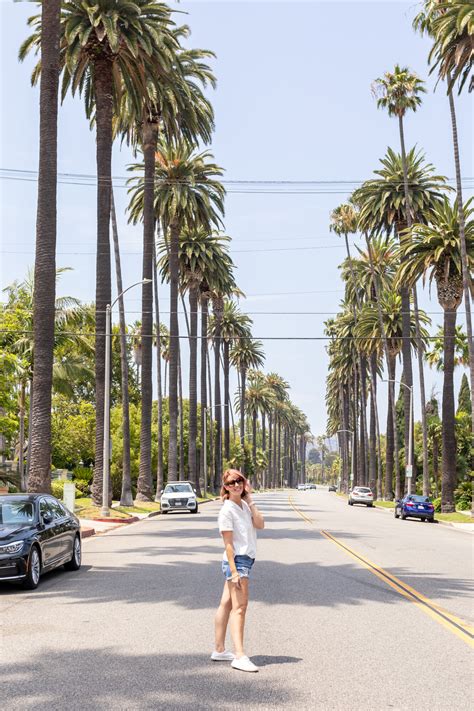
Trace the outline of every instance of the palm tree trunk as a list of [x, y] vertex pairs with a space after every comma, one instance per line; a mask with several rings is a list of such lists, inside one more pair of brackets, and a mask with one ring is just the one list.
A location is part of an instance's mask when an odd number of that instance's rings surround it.
[[182, 378], [181, 355], [181, 348], [178, 340], [178, 403], [179, 425], [179, 475], [178, 479], [181, 481], [185, 479], [185, 462], [184, 439], [184, 421], [183, 398]]
[[221, 345], [220, 330], [220, 324], [216, 313], [216, 334], [214, 338], [214, 394], [215, 410], [214, 417], [216, 425], [216, 431], [214, 453], [214, 490], [218, 491], [222, 472], [222, 418], [221, 403], [220, 372], [220, 349]]
[[[388, 403], [387, 414], [386, 437], [386, 455], [385, 476], [384, 499], [388, 501], [393, 499], [393, 479], [394, 457], [394, 447], [396, 427], [392, 417], [394, 401], [394, 382], [388, 382]], [[393, 377], [395, 373], [395, 357], [390, 355], [388, 366], [389, 379]]]
[[[205, 418], [207, 418], [207, 373], [208, 359], [207, 340], [208, 318], [208, 298], [205, 294], [201, 294], [201, 335], [200, 388], [201, 412], [201, 446], [203, 451], [207, 444], [205, 433]], [[206, 481], [207, 475], [205, 471], [205, 457], [201, 455], [200, 460], [201, 476], [203, 483]]]
[[120, 503], [123, 506], [133, 506], [133, 499], [131, 481], [130, 436], [129, 401], [129, 380], [126, 335], [126, 325], [124, 305], [122, 277], [119, 242], [114, 197], [112, 188], [111, 193], [111, 219], [114, 250], [117, 291], [119, 295], [118, 299], [119, 313], [120, 345], [121, 383], [123, 445], [122, 452], [122, 483]]
[[[208, 401], [210, 406], [209, 407], [209, 433], [210, 437], [209, 446], [209, 460], [212, 464], [211, 465], [211, 471], [213, 471], [214, 463], [214, 423], [212, 411], [213, 396], [212, 395], [212, 387], [211, 366], [210, 357], [207, 358], [208, 374], [208, 378], [209, 397]], [[215, 476], [213, 475], [210, 479], [212, 488], [215, 493], [217, 493], [217, 489], [215, 489]]]
[[152, 122], [145, 117], [142, 130], [143, 136], [142, 144], [144, 160], [143, 230], [142, 293], [142, 315], [141, 319], [142, 347], [141, 382], [140, 456], [139, 473], [137, 484], [137, 501], [152, 501], [152, 490], [153, 486], [152, 475], [151, 435], [152, 417], [152, 407], [153, 387], [152, 383], [153, 323], [153, 266], [155, 221], [154, 212], [154, 192], [155, 158], [158, 128], [156, 123]]
[[[402, 286], [400, 290], [402, 305], [402, 332], [403, 338], [402, 347], [403, 379], [408, 388], [403, 388], [404, 412], [404, 437], [405, 465], [412, 464], [408, 460], [409, 455], [408, 448], [408, 444], [410, 437], [410, 428], [411, 416], [410, 407], [412, 398], [409, 390], [413, 388], [413, 374], [411, 356], [411, 325], [410, 302], [410, 292], [408, 288]], [[412, 225], [412, 211], [409, 191], [407, 162], [404, 135], [403, 116], [399, 115], [399, 128], [402, 163], [404, 182], [404, 193], [406, 208], [406, 224], [409, 229]], [[402, 238], [397, 226], [397, 230], [400, 242]], [[422, 349], [421, 343], [417, 343], [417, 348]], [[422, 409], [426, 406], [422, 401]], [[416, 284], [412, 289], [416, 291]]]
[[369, 452], [369, 473], [368, 484], [375, 498], [377, 492], [377, 454], [376, 445], [377, 441], [376, 422], [376, 404], [375, 400], [376, 396], [375, 389], [375, 380], [372, 373], [370, 396], [370, 420], [369, 427], [370, 431]]
[[436, 493], [436, 497], [440, 495], [439, 469], [439, 446], [438, 437], [435, 435], [433, 438], [433, 475]]
[[369, 453], [367, 423], [367, 365], [365, 357], [360, 356], [360, 441], [361, 481], [365, 487], [368, 482], [368, 455]]
[[255, 477], [256, 475], [256, 456], [257, 444], [256, 440], [257, 436], [257, 420], [258, 414], [256, 410], [252, 414], [252, 457], [254, 472]]
[[371, 395], [373, 399], [374, 415], [376, 431], [377, 451], [377, 471], [376, 492], [374, 492], [379, 501], [382, 497], [383, 474], [382, 469], [381, 442], [380, 431], [380, 425], [377, 398], [377, 358], [376, 353], [372, 353], [370, 357], [371, 377], [372, 384]]
[[170, 279], [170, 317], [169, 380], [169, 439], [168, 462], [168, 481], [177, 480], [178, 474], [178, 373], [179, 347], [178, 300], [179, 260], [178, 256], [180, 227], [175, 221], [170, 228], [170, 250], [169, 257]]
[[243, 456], [241, 469], [242, 473], [245, 473], [245, 403], [246, 381], [246, 368], [242, 367], [240, 370], [240, 441], [242, 448], [243, 452]]
[[28, 484], [29, 474], [31, 462], [31, 453], [30, 438], [31, 434], [32, 412], [32, 408], [33, 400], [32, 396], [33, 390], [32, 378], [30, 378], [29, 383], [29, 396], [28, 419], [28, 426], [27, 447], [26, 470], [26, 484]]
[[18, 472], [20, 484], [20, 489], [22, 492], [26, 491], [25, 470], [24, 454], [25, 440], [25, 383], [23, 379], [20, 384], [19, 411], [19, 447], [18, 468]]
[[453, 380], [454, 366], [456, 310], [444, 309], [444, 359], [442, 407], [442, 498], [441, 507], [443, 513], [450, 513], [455, 510], [454, 499], [454, 490], [456, 486], [456, 452], [455, 417], [454, 378]]
[[272, 463], [273, 447], [274, 449], [273, 442], [273, 418], [271, 410], [269, 416], [269, 428], [268, 426], [269, 434], [269, 445], [268, 468], [268, 487], [271, 488], [272, 482]]
[[[380, 291], [378, 282], [376, 277], [370, 240], [366, 232], [365, 237], [369, 259], [370, 269], [375, 291], [379, 326], [382, 337], [383, 347], [386, 363], [387, 370], [390, 379], [391, 366], [390, 365], [391, 359], [386, 332], [383, 320], [380, 299]], [[397, 431], [397, 425], [395, 399], [395, 383], [389, 382], [389, 395], [391, 387], [391, 397], [389, 397], [388, 418], [391, 413], [392, 425], [391, 425], [394, 435]], [[398, 451], [398, 437], [394, 437], [394, 445], [395, 467], [396, 481], [400, 482], [400, 469]], [[392, 499], [392, 490], [390, 487], [390, 498], [387, 500], [387, 480], [385, 483], [385, 495], [384, 497], [387, 501]], [[390, 481], [390, 486], [392, 482], [393, 469]], [[395, 372], [395, 364], [392, 371]], [[387, 479], [387, 468], [386, 470], [386, 481]], [[388, 429], [387, 431], [387, 440], [388, 438]]]
[[[472, 327], [471, 300], [469, 285], [469, 272], [465, 232], [465, 218], [463, 206], [463, 201], [459, 147], [456, 114], [453, 93], [451, 90], [448, 95], [449, 100], [453, 140], [457, 197], [459, 220], [459, 227], [461, 254], [463, 289], [465, 310], [469, 359], [470, 377], [471, 401], [472, 405], [471, 410], [471, 425], [472, 439], [474, 442], [474, 343]], [[448, 82], [451, 83], [451, 77], [448, 73]], [[474, 469], [474, 462], [471, 462], [471, 469]], [[474, 496], [473, 498], [473, 508], [474, 506]]]
[[197, 338], [198, 318], [197, 314], [198, 304], [198, 289], [191, 284], [189, 291], [190, 325], [190, 349], [189, 372], [189, 413], [188, 446], [188, 456], [189, 478], [194, 484], [197, 492], [199, 488], [199, 478], [197, 468], [197, 447], [196, 443], [197, 437]]
[[160, 313], [159, 304], [158, 275], [156, 261], [156, 248], [155, 246], [153, 257], [154, 302], [155, 313], [156, 343], [157, 373], [157, 451], [157, 478], [156, 485], [155, 500], [159, 501], [161, 497], [161, 492], [164, 487], [163, 443], [163, 405], [162, 382], [161, 351]]
[[[263, 411], [261, 416], [262, 418], [261, 422], [262, 432], [262, 450], [265, 456], [266, 452], [266, 413]], [[266, 487], [266, 483], [267, 467], [264, 467], [262, 473], [262, 487], [264, 488]]]
[[[417, 348], [417, 354], [419, 375], [421, 407], [422, 435], [423, 461], [423, 495], [429, 496], [430, 492], [429, 460], [428, 451], [428, 430], [426, 414], [426, 401], [425, 390], [424, 367], [424, 345], [422, 341], [421, 335], [417, 293], [416, 284], [413, 290], [415, 325]], [[413, 478], [413, 486], [415, 492], [416, 490], [416, 480]], [[412, 440], [414, 443], [414, 431]], [[414, 462], [409, 463], [414, 465]]]
[[230, 400], [229, 377], [230, 370], [229, 357], [229, 350], [230, 346], [229, 341], [224, 340], [223, 345], [223, 360], [224, 382], [224, 456], [228, 461], [230, 454], [230, 429], [229, 416]]
[[[96, 262], [95, 339], [95, 372], [96, 424], [95, 465], [92, 489], [92, 500], [95, 505], [101, 505], [103, 482], [104, 416], [109, 417], [109, 413], [104, 413], [105, 379], [105, 343], [106, 307], [111, 301], [111, 266], [110, 243], [111, 187], [111, 168], [113, 136], [112, 131], [113, 101], [112, 62], [106, 59], [94, 62], [95, 83], [97, 148], [96, 155], [98, 183], [97, 192], [97, 253]], [[109, 483], [110, 496], [112, 491]]]
[[41, 41], [40, 121], [39, 165], [33, 315], [33, 339], [34, 347], [33, 386], [34, 396], [32, 408], [33, 415], [29, 423], [29, 450], [31, 454], [28, 488], [31, 492], [51, 492], [51, 409], [55, 314], [57, 195], [57, 128], [59, 65], [60, 0], [51, 0], [42, 4]]

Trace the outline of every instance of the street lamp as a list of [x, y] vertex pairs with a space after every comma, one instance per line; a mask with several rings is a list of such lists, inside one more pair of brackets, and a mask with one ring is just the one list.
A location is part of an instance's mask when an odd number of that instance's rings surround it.
[[351, 470], [350, 474], [351, 488], [352, 488], [354, 480], [354, 459], [355, 437], [355, 431], [354, 431], [347, 429], [340, 429], [336, 431], [336, 433], [343, 432], [348, 433], [352, 435], [351, 454]]
[[110, 370], [111, 348], [111, 317], [112, 309], [116, 302], [129, 290], [141, 284], [150, 283], [150, 279], [146, 278], [133, 284], [122, 291], [111, 304], [106, 305], [105, 356], [105, 376], [104, 399], [104, 425], [103, 448], [103, 483], [101, 516], [106, 517], [110, 515], [108, 500], [109, 500], [109, 483], [110, 461]]
[[411, 489], [413, 470], [413, 386], [410, 386], [400, 380], [392, 379], [382, 379], [382, 382], [390, 382], [397, 383], [410, 391], [410, 402], [409, 407], [410, 411], [409, 422], [409, 433], [408, 454], [406, 470], [407, 488], [407, 493], [411, 494]]

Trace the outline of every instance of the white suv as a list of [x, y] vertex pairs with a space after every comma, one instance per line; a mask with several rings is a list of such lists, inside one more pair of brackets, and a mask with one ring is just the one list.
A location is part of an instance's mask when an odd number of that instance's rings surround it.
[[352, 505], [356, 503], [359, 504], [364, 504], [368, 507], [373, 507], [373, 495], [371, 489], [367, 487], [354, 487], [349, 494], [348, 504]]
[[170, 511], [186, 510], [192, 513], [198, 513], [198, 505], [196, 497], [196, 492], [191, 483], [182, 481], [172, 481], [167, 484], [165, 488], [161, 493], [160, 505], [162, 514], [166, 514]]

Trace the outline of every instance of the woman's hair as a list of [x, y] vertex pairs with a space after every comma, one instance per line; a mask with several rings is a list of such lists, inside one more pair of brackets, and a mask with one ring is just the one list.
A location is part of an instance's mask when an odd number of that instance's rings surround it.
[[232, 477], [232, 479], [236, 477], [236, 474], [240, 478], [244, 480], [244, 482], [241, 497], [245, 498], [247, 494], [248, 481], [244, 475], [237, 469], [227, 469], [222, 476], [222, 484], [220, 492], [220, 496], [223, 501], [229, 498], [229, 493], [225, 487], [225, 485]]

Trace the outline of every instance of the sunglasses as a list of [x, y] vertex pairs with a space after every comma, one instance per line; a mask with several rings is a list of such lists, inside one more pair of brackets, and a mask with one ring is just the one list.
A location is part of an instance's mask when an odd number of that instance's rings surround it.
[[240, 479], [233, 480], [226, 483], [226, 486], [234, 486], [244, 484], [244, 479], [238, 478]]

